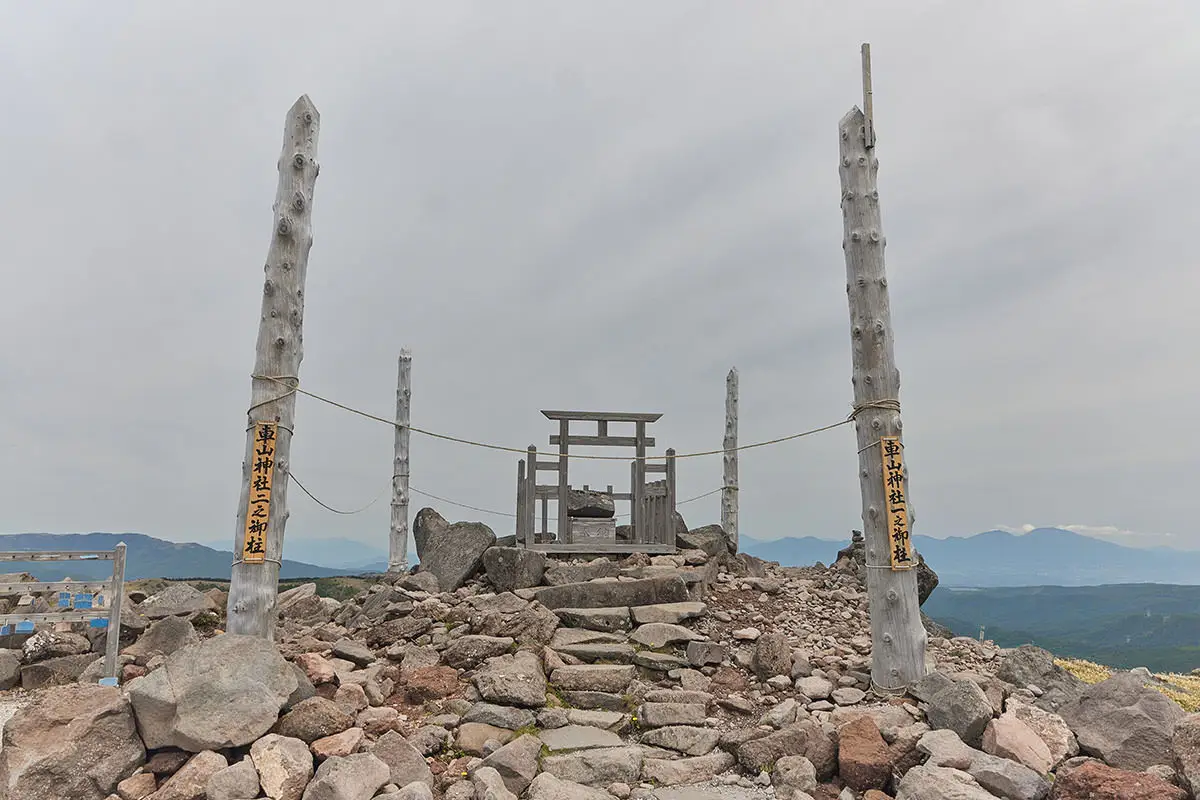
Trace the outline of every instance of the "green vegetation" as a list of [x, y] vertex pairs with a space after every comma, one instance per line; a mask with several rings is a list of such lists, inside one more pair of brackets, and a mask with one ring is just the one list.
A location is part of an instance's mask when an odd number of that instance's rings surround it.
[[1200, 586], [1153, 584], [1118, 584], [1101, 586], [1073, 587], [1049, 586], [975, 589], [936, 589], [922, 610], [958, 635], [976, 637], [983, 625], [986, 637], [1007, 648], [1031, 642], [1058, 655], [1126, 669], [1141, 666], [1163, 673], [1187, 673], [1200, 666]]

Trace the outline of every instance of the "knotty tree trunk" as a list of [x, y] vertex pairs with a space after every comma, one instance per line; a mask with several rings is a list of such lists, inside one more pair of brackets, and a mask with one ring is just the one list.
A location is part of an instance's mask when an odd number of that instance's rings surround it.
[[736, 552], [738, 548], [738, 453], [737, 449], [738, 429], [738, 370], [734, 368], [728, 373], [725, 412], [725, 431], [723, 445], [725, 451], [723, 457], [723, 487], [721, 497], [721, 519], [722, 525]]
[[389, 572], [405, 572], [409, 569], [408, 559], [409, 517], [410, 429], [411, 377], [411, 353], [406, 349], [401, 351], [399, 358], [393, 484], [393, 498], [391, 506], [391, 522], [389, 542]]
[[[287, 490], [296, 395], [275, 381], [257, 377], [252, 379], [251, 403], [234, 551], [235, 556], [227, 609], [227, 631], [273, 639], [277, 615], [276, 600], [287, 516]], [[320, 116], [307, 95], [300, 97], [287, 113], [283, 146], [278, 164], [279, 179], [274, 209], [274, 224], [265, 267], [266, 272], [254, 371], [255, 376], [267, 376], [283, 379], [290, 385], [297, 382], [302, 355], [302, 328], [305, 278], [312, 241], [311, 210], [314, 188], [319, 169], [316, 159]], [[241, 562], [249, 502], [256, 423], [260, 422], [277, 422], [269, 520], [265, 540], [265, 560], [261, 563]]]
[[[925, 675], [926, 634], [920, 619], [916, 568], [892, 571], [880, 437], [901, 435], [900, 411], [889, 408], [863, 408], [864, 404], [899, 400], [899, 375], [895, 362], [879, 203], [876, 181], [878, 161], [864, 142], [865, 116], [856, 106], [840, 121], [840, 165], [847, 287], [851, 323], [854, 397], [858, 411], [856, 423], [872, 636], [872, 680], [881, 687], [897, 688], [911, 685]], [[904, 472], [904, 493], [907, 497], [907, 471]]]

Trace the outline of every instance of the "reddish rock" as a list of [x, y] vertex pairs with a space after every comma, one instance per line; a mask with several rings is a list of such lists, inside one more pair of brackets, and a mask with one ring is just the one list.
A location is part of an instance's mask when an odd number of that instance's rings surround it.
[[1189, 795], [1184, 790], [1148, 773], [1120, 770], [1096, 761], [1089, 761], [1075, 768], [1059, 770], [1049, 800], [1187, 800]]
[[869, 716], [862, 716], [847, 724], [839, 730], [838, 759], [840, 777], [847, 785], [860, 792], [870, 788], [884, 789], [890, 781], [892, 766], [891, 752], [884, 741], [876, 724]]
[[862, 800], [893, 800], [891, 796], [879, 790], [871, 789], [864, 793]]
[[179, 770], [190, 758], [190, 754], [180, 750], [168, 749], [156, 753], [148, 759], [144, 767], [144, 771], [159, 775], [169, 775]]
[[988, 753], [1019, 762], [1042, 775], [1046, 775], [1054, 765], [1050, 750], [1037, 733], [1013, 714], [1006, 714], [989, 722], [983, 734], [982, 749]]
[[157, 789], [157, 780], [152, 772], [143, 772], [134, 775], [120, 782], [117, 786], [117, 795], [123, 800], [143, 800], [154, 793]]
[[323, 760], [331, 756], [344, 757], [354, 753], [362, 742], [364, 737], [363, 729], [355, 727], [334, 735], [315, 740], [310, 746], [310, 750], [318, 760]]
[[317, 686], [324, 684], [333, 683], [336, 679], [336, 674], [331, 662], [318, 653], [307, 652], [296, 656], [295, 663], [303, 669], [310, 682]]
[[433, 700], [445, 699], [455, 694], [459, 688], [458, 672], [451, 667], [434, 666], [416, 669], [407, 675], [408, 681], [404, 691], [407, 701], [412, 704], [419, 704]]
[[141, 677], [147, 674], [146, 667], [134, 664], [126, 664], [122, 668], [121, 684], [127, 683], [135, 678]]

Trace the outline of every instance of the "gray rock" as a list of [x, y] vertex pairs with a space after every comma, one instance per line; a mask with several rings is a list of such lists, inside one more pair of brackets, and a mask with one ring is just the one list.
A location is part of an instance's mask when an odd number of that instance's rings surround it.
[[6, 649], [0, 649], [0, 690], [7, 690], [12, 688], [20, 682], [21, 674], [21, 660], [22, 654], [20, 650]]
[[641, 726], [653, 728], [673, 726], [703, 726], [706, 718], [706, 706], [702, 704], [676, 703], [661, 703], [647, 702], [640, 707], [638, 716]]
[[397, 732], [389, 731], [377, 741], [370, 752], [388, 768], [388, 781], [403, 787], [415, 782], [423, 783], [432, 788], [434, 784], [433, 775], [423, 755]]
[[895, 800], [995, 800], [995, 796], [982, 787], [968, 774], [955, 769], [941, 767], [917, 766], [909, 770], [899, 784]]
[[555, 609], [554, 612], [563, 624], [572, 628], [583, 628], [595, 631], [609, 632], [626, 631], [630, 630], [631, 624], [629, 609], [625, 607], [605, 608], [583, 609], [567, 608]]
[[762, 724], [777, 729], [781, 729], [795, 723], [798, 717], [800, 710], [798, 702], [793, 698], [788, 698], [772, 708], [762, 716]]
[[777, 760], [772, 773], [772, 784], [775, 788], [777, 796], [789, 797], [798, 792], [814, 793], [817, 788], [816, 768], [809, 759], [803, 756], [786, 756]]
[[484, 552], [482, 562], [489, 581], [498, 592], [508, 592], [541, 585], [547, 563], [547, 559], [544, 553], [516, 547], [492, 547]]
[[257, 797], [260, 789], [259, 775], [252, 760], [247, 757], [238, 762], [214, 773], [208, 780], [206, 786], [207, 800], [243, 800]]
[[91, 644], [87, 638], [77, 633], [46, 630], [41, 630], [27, 639], [22, 646], [25, 663], [31, 663], [48, 659], [86, 654], [91, 651]]
[[488, 767], [478, 767], [471, 776], [475, 786], [475, 800], [517, 800], [516, 795], [507, 789], [502, 778], [495, 769]]
[[263, 735], [276, 723], [279, 713], [299, 686], [296, 672], [271, 643], [258, 637], [223, 634], [198, 644], [180, 649], [167, 658], [163, 667], [130, 682], [127, 688], [142, 738], [149, 748], [175, 747], [192, 752], [248, 745]]
[[844, 687], [831, 691], [831, 699], [840, 706], [844, 706], [855, 705], [862, 702], [866, 696], [865, 692], [859, 689], [851, 687]]
[[619, 782], [633, 784], [639, 781], [643, 763], [643, 752], [638, 746], [589, 750], [546, 756], [542, 761], [542, 770], [563, 780], [595, 787], [604, 787]]
[[605, 493], [587, 490], [568, 489], [567, 512], [569, 517], [574, 518], [597, 519], [608, 519], [615, 516], [615, 504], [613, 498]]
[[704, 756], [679, 759], [645, 759], [643, 766], [643, 779], [665, 786], [696, 784], [708, 781], [732, 768], [736, 762], [734, 756], [723, 751], [716, 751]]
[[0, 795], [17, 800], [56, 800], [69, 797], [75, 800], [102, 800], [114, 791], [119, 782], [145, 761], [145, 752], [136, 730], [131, 706], [118, 688], [74, 685], [35, 696], [29, 704], [20, 708], [3, 726], [2, 748], [0, 752]]
[[436, 725], [426, 725], [411, 735], [408, 740], [413, 747], [424, 756], [430, 756], [438, 754], [450, 745], [453, 740], [453, 736], [446, 728]]
[[790, 677], [792, 665], [791, 648], [784, 633], [777, 631], [766, 634], [757, 640], [753, 663], [755, 673], [762, 682], [776, 676], [786, 676]]
[[705, 641], [693, 641], [688, 643], [686, 651], [686, 657], [689, 664], [696, 667], [700, 667], [712, 664], [721, 664], [727, 657], [727, 650], [725, 646], [717, 643]]
[[57, 657], [20, 667], [22, 689], [31, 690], [52, 686], [60, 686], [77, 682], [82, 676], [99, 658], [93, 654], [87, 653], [79, 655]]
[[516, 654], [493, 658], [477, 671], [474, 677], [474, 684], [485, 701], [505, 705], [513, 705], [530, 708], [538, 708], [545, 705], [547, 684], [540, 659], [532, 653], [523, 651]]
[[298, 739], [274, 734], [269, 734], [255, 742], [250, 749], [250, 759], [257, 771], [262, 788], [267, 797], [279, 800], [298, 800], [315, 773], [313, 756], [305, 742]]
[[929, 673], [915, 683], [909, 690], [909, 694], [921, 701], [930, 702], [936, 694], [944, 689], [951, 688], [954, 684], [954, 680], [940, 671], [935, 671]]
[[429, 786], [423, 783], [413, 783], [400, 789], [399, 791], [376, 795], [375, 800], [434, 800], [433, 793]]
[[1179, 720], [1175, 724], [1172, 733], [1172, 748], [1176, 758], [1176, 765], [1185, 788], [1190, 788], [1193, 794], [1200, 792], [1200, 713], [1193, 713]]
[[355, 640], [343, 638], [334, 643], [332, 650], [333, 656], [352, 662], [360, 667], [366, 667], [373, 663], [376, 659], [374, 652], [364, 644]]
[[636, 652], [634, 659], [635, 665], [659, 672], [670, 672], [677, 669], [689, 667], [687, 659], [680, 656], [668, 653], [661, 653], [649, 651]]
[[424, 561], [424, 556], [429, 540], [442, 534], [450, 527], [450, 523], [446, 520], [433, 508], [425, 507], [418, 511], [414, 518], [412, 527], [413, 541], [419, 561]]
[[937, 692], [929, 702], [927, 716], [930, 727], [935, 730], [944, 729], [952, 730], [968, 745], [975, 746], [979, 744], [988, 722], [992, 719], [993, 708], [985, 693], [977, 684], [968, 680], [961, 680]]
[[452, 668], [468, 670], [473, 669], [488, 659], [505, 654], [514, 646], [515, 640], [510, 637], [496, 637], [476, 635], [466, 635], [455, 640], [442, 652], [442, 660]]
[[274, 727], [274, 732], [283, 736], [299, 739], [310, 744], [316, 740], [340, 733], [354, 726], [355, 717], [333, 702], [323, 697], [313, 697], [301, 702], [283, 716]]
[[424, 592], [433, 595], [440, 593], [441, 589], [436, 575], [429, 572], [418, 572], [411, 575], [406, 576], [395, 584], [400, 588], [412, 591]]
[[626, 690], [637, 672], [633, 666], [619, 665], [572, 665], [558, 668], [552, 672], [550, 680], [558, 688], [568, 691], [579, 691], [621, 694]]
[[673, 574], [639, 580], [625, 581], [575, 583], [543, 587], [535, 591], [535, 599], [549, 609], [570, 608], [630, 607], [689, 601], [689, 597], [686, 583], [680, 575]]
[[343, 757], [330, 757], [318, 768], [312, 781], [304, 791], [302, 800], [370, 800], [378, 790], [388, 782], [389, 770], [386, 764], [371, 753], [361, 753]]
[[461, 721], [465, 723], [476, 722], [510, 730], [516, 730], [533, 725], [536, 719], [534, 714], [526, 709], [488, 703], [475, 703], [463, 717]]
[[621, 694], [583, 690], [563, 690], [562, 695], [563, 699], [570, 707], [578, 709], [592, 709], [610, 711], [621, 711], [626, 710], [627, 702]]
[[829, 698], [834, 689], [833, 684], [825, 678], [814, 676], [799, 678], [795, 683], [796, 690], [811, 700], [821, 700]]
[[623, 644], [596, 643], [590, 644], [570, 645], [562, 647], [557, 650], [560, 655], [567, 656], [586, 662], [597, 662], [625, 664], [634, 663], [637, 653], [631, 645]]
[[536, 736], [524, 735], [503, 746], [483, 760], [482, 766], [495, 769], [503, 781], [507, 789], [516, 795], [520, 795], [532, 782], [538, 771], [543, 741]]
[[562, 780], [547, 772], [543, 772], [532, 781], [526, 796], [527, 800], [612, 800], [612, 796], [606, 791], [585, 786], [581, 784]]
[[1044, 800], [1049, 793], [1051, 787], [1047, 781], [1033, 770], [1014, 761], [980, 752], [972, 759], [968, 772], [982, 787], [997, 796], [1014, 800]]
[[540, 740], [551, 751], [558, 752], [563, 751], [586, 750], [608, 747], [616, 747], [625, 744], [620, 736], [610, 731], [595, 727], [569, 724], [563, 727], [542, 731], [539, 735]]
[[711, 557], [723, 554], [731, 554], [736, 551], [725, 531], [719, 524], [713, 524], [682, 533], [677, 534], [676, 543], [679, 548], [687, 550], [701, 550]]
[[1061, 707], [1076, 700], [1088, 685], [1053, 662], [1053, 656], [1047, 651], [1032, 645], [1022, 645], [1003, 659], [995, 676], [1000, 680], [1021, 688], [1036, 686], [1044, 692], [1033, 704], [1045, 710], [1060, 713]]
[[655, 623], [680, 624], [684, 622], [702, 617], [707, 608], [706, 604], [702, 602], [679, 602], [635, 607], [628, 609], [635, 622], [640, 625]]
[[586, 563], [555, 563], [548, 565], [544, 578], [544, 583], [549, 586], [557, 586], [576, 583], [582, 583], [601, 578], [615, 578], [621, 574], [621, 568], [616, 562], [606, 558], [598, 558]]
[[646, 746], [668, 749], [690, 756], [697, 757], [707, 755], [717, 746], [721, 738], [720, 732], [714, 729], [690, 726], [673, 726], [646, 731], [641, 737], [641, 743]]
[[630, 641], [655, 649], [663, 648], [672, 645], [705, 639], [704, 637], [688, 628], [680, 625], [667, 623], [648, 623], [640, 626], [629, 636]]
[[161, 619], [168, 616], [189, 616], [205, 611], [216, 611], [217, 607], [213, 600], [187, 583], [172, 583], [169, 587], [145, 600], [138, 608], [150, 620]]
[[1076, 734], [1082, 753], [1103, 759], [1109, 766], [1132, 771], [1143, 771], [1155, 764], [1172, 764], [1171, 737], [1174, 726], [1187, 715], [1181, 707], [1156, 690], [1145, 687], [1142, 679], [1132, 674], [1118, 674], [1104, 681], [1084, 689], [1078, 699], [1063, 706], [1058, 712]]
[[168, 616], [155, 622], [132, 644], [125, 648], [122, 652], [135, 658], [135, 663], [145, 665], [149, 659], [157, 655], [168, 656], [181, 649], [199, 643], [199, 637], [192, 623], [184, 617]]
[[486, 524], [475, 522], [460, 522], [432, 533], [425, 542], [424, 551], [420, 556], [420, 570], [430, 572], [436, 576], [442, 592], [451, 592], [456, 590], [481, 567], [483, 555], [497, 541], [494, 533]]
[[567, 713], [568, 724], [594, 727], [617, 732], [621, 732], [628, 726], [629, 716], [620, 712], [596, 710], [570, 709]]

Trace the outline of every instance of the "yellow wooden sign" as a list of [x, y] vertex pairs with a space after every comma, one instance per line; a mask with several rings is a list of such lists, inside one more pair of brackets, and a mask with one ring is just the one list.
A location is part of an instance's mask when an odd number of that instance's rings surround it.
[[914, 565], [909, 512], [904, 475], [902, 446], [898, 437], [881, 437], [881, 444], [883, 471], [883, 480], [891, 567], [894, 571], [911, 569]]
[[278, 428], [275, 422], [257, 422], [255, 426], [255, 433], [251, 455], [251, 467], [248, 505], [241, 558], [244, 563], [265, 563], [267, 533], [270, 516], [271, 493], [275, 462], [275, 450]]

